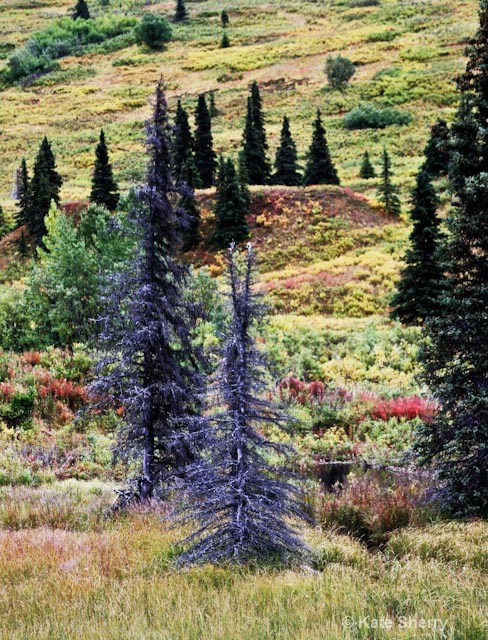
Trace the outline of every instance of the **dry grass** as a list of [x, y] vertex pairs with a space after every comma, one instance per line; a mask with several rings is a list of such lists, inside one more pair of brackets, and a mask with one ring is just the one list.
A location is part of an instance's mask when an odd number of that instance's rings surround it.
[[[488, 618], [486, 565], [476, 561], [486, 550], [487, 523], [457, 524], [442, 534], [444, 524], [420, 530], [407, 530], [394, 539], [384, 555], [368, 553], [363, 546], [347, 537], [311, 529], [305, 533], [312, 550], [311, 564], [279, 570], [206, 566], [179, 570], [174, 567], [175, 541], [181, 533], [169, 530], [157, 515], [135, 513], [120, 520], [106, 522], [100, 529], [81, 532], [45, 527], [0, 532], [0, 574], [3, 580], [0, 595], [0, 638], [12, 640], [22, 639], [141, 640], [226, 640], [233, 637], [248, 640], [278, 639], [283, 640], [417, 638], [479, 640], [483, 637], [482, 622]], [[401, 626], [402, 615], [418, 620], [440, 619], [445, 627], [444, 636], [427, 631], [421, 635]], [[393, 629], [381, 632], [361, 625], [365, 618], [391, 620]], [[351, 630], [342, 625], [347, 616], [357, 623]], [[433, 550], [430, 555], [421, 550], [427, 545]], [[438, 551], [441, 532], [443, 552]]]

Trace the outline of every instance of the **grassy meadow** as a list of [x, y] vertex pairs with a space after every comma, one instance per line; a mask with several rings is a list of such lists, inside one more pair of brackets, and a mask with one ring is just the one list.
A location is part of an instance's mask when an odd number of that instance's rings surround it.
[[[45, 133], [51, 139], [65, 183], [61, 194], [64, 201], [87, 199], [93, 152], [101, 126], [106, 129], [117, 177], [124, 188], [141, 178], [144, 168], [142, 123], [149, 113], [147, 105], [157, 79], [164, 74], [171, 108], [179, 96], [192, 112], [199, 92], [214, 91], [219, 114], [213, 122], [216, 151], [235, 154], [240, 144], [248, 85], [255, 79], [261, 84], [271, 155], [277, 145], [282, 115], [289, 114], [302, 161], [309, 143], [311, 123], [317, 106], [323, 111], [332, 153], [344, 184], [374, 196], [373, 186], [357, 178], [362, 153], [368, 148], [376, 162], [385, 143], [393, 155], [394, 169], [405, 196], [418, 167], [430, 125], [439, 117], [450, 119], [456, 106], [455, 77], [463, 68], [465, 43], [476, 27], [476, 3], [440, 0], [411, 3], [385, 0], [379, 6], [355, 7], [353, 2], [301, 3], [294, 2], [264, 3], [247, 0], [226, 6], [231, 22], [227, 30], [232, 47], [219, 49], [222, 30], [219, 17], [223, 4], [210, 1], [188, 3], [191, 19], [184, 25], [173, 25], [173, 39], [163, 51], [156, 52], [134, 44], [107, 53], [100, 44], [79, 55], [59, 59], [61, 70], [42, 76], [26, 86], [13, 86], [3, 90], [0, 105], [2, 160], [0, 176], [0, 203], [7, 209], [14, 208], [10, 196], [14, 171], [24, 155], [31, 165], [38, 143]], [[2, 44], [0, 67], [7, 64], [8, 56], [36, 33], [68, 13], [72, 3], [65, 0], [19, 3], [15, 0], [6, 0], [0, 13]], [[352, 131], [343, 128], [343, 115], [361, 102], [372, 102], [380, 107], [393, 106], [412, 115], [410, 125]], [[323, 68], [328, 53], [348, 56], [358, 68], [346, 93], [329, 90]], [[139, 16], [145, 11], [159, 11], [171, 16], [173, 4], [114, 1], [104, 7], [94, 2], [89, 5], [94, 16], [112, 13]]]
[[[20, 494], [12, 495], [13, 490], [3, 490], [0, 523], [10, 516], [11, 529], [0, 531], [0, 574], [3, 580], [0, 595], [0, 637], [7, 639], [135, 639], [182, 640], [242, 638], [246, 640], [297, 640], [446, 639], [480, 640], [486, 636], [487, 603], [488, 529], [486, 523], [442, 523], [395, 532], [382, 552], [368, 552], [362, 544], [336, 532], [311, 529], [304, 532], [311, 551], [307, 564], [286, 567], [200, 567], [174, 568], [175, 540], [181, 532], [168, 529], [162, 513], [133, 512], [112, 520], [103, 520], [103, 507], [110, 500], [110, 487], [96, 483], [72, 485], [60, 495], [72, 495], [72, 500], [44, 502], [44, 510], [29, 522], [28, 514], [36, 505], [25, 506], [22, 518], [15, 512]], [[83, 511], [91, 517], [83, 520]], [[375, 628], [375, 619], [382, 628]]]

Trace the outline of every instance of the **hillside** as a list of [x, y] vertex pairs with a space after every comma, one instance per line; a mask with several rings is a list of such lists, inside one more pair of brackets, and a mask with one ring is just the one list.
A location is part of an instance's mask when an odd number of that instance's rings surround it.
[[[371, 206], [363, 195], [338, 187], [315, 187], [303, 189], [279, 187], [253, 188], [251, 209], [248, 218], [252, 242], [259, 256], [259, 289], [266, 293], [276, 312], [361, 317], [384, 312], [395, 283], [409, 232], [400, 221], [384, 214], [380, 208]], [[223, 267], [223, 256], [209, 249], [209, 240], [213, 226], [214, 193], [202, 192], [199, 199], [202, 216], [202, 240], [197, 248], [186, 256], [196, 266], [207, 265], [213, 275], [219, 275]]]
[[[465, 43], [476, 27], [476, 6], [473, 0], [462, 3], [446, 0], [411, 2], [384, 0], [380, 6], [360, 7], [354, 0], [329, 3], [297, 2], [264, 3], [247, 0], [226, 7], [231, 21], [227, 30], [232, 47], [219, 50], [221, 2], [188, 2], [191, 19], [185, 24], [173, 26], [173, 39], [162, 52], [155, 52], [134, 44], [124, 36], [75, 55], [59, 59], [60, 70], [31, 80], [26, 86], [14, 85], [1, 91], [0, 114], [2, 157], [0, 176], [0, 203], [11, 209], [10, 195], [14, 171], [23, 155], [31, 165], [38, 142], [45, 133], [51, 138], [64, 179], [63, 200], [86, 199], [95, 145], [100, 127], [105, 127], [119, 181], [124, 188], [141, 177], [144, 165], [142, 124], [148, 113], [148, 99], [161, 72], [167, 83], [171, 108], [178, 96], [192, 112], [199, 92], [214, 91], [219, 114], [213, 122], [216, 151], [235, 153], [240, 144], [247, 87], [253, 79], [261, 85], [271, 153], [276, 148], [282, 115], [293, 114], [292, 127], [302, 160], [309, 142], [311, 121], [318, 106], [325, 115], [331, 149], [344, 184], [371, 194], [373, 186], [357, 179], [360, 158], [366, 147], [376, 161], [384, 143], [394, 155], [394, 168], [405, 193], [418, 166], [430, 125], [439, 117], [451, 118], [456, 102], [454, 78], [463, 67]], [[20, 3], [6, 0], [0, 13], [1, 55], [4, 67], [13, 51], [24, 45], [31, 35], [52, 25], [55, 20], [67, 14], [72, 4], [70, 0]], [[413, 115], [410, 125], [349, 131], [342, 126], [344, 114], [363, 100], [382, 106], [392, 106]], [[356, 64], [357, 70], [346, 93], [328, 90], [323, 65], [328, 53], [343, 53]], [[145, 11], [157, 11], [172, 16], [173, 3], [149, 4], [140, 0], [127, 0], [103, 6], [93, 2], [92, 13], [99, 16], [109, 14], [139, 17]]]

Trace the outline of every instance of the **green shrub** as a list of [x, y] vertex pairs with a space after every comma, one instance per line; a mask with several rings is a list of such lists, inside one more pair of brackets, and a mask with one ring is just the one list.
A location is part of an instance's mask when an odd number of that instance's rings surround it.
[[23, 289], [12, 286], [2, 286], [0, 289], [0, 343], [3, 349], [7, 350], [22, 351], [36, 347], [36, 334], [32, 324], [32, 318], [28, 306], [25, 301]]
[[8, 81], [15, 82], [31, 76], [36, 76], [60, 69], [59, 65], [55, 60], [70, 55], [78, 55], [85, 52], [90, 47], [97, 47], [112, 42], [112, 50], [126, 46], [133, 42], [132, 30], [137, 21], [133, 18], [112, 15], [88, 20], [73, 20], [69, 18], [61, 18], [44, 30], [36, 33], [32, 37], [23, 47], [15, 51], [10, 57], [8, 61], [6, 76]]
[[385, 31], [372, 33], [367, 36], [367, 42], [389, 42], [393, 40], [398, 37], [401, 33], [397, 31], [391, 30]]
[[172, 36], [172, 31], [169, 22], [162, 16], [152, 13], [146, 13], [138, 24], [135, 29], [136, 42], [139, 44], [144, 44], [153, 49], [160, 49], [165, 43], [170, 41]]
[[335, 89], [344, 90], [355, 72], [355, 65], [347, 58], [340, 55], [335, 57], [329, 56], [326, 61], [324, 70], [327, 76], [328, 81], [331, 87]]
[[377, 129], [381, 129], [393, 125], [406, 125], [410, 123], [412, 119], [411, 115], [407, 113], [398, 111], [390, 108], [380, 108], [368, 103], [363, 103], [349, 112], [344, 118], [344, 126], [349, 130], [370, 128]]
[[380, 5], [380, 0], [349, 0], [349, 6], [354, 8], [363, 7], [377, 6]]
[[8, 427], [15, 428], [27, 428], [31, 426], [32, 418], [32, 414], [34, 409], [35, 399], [35, 389], [30, 387], [27, 391], [19, 390], [14, 392], [9, 399], [7, 403], [0, 405], [0, 417], [4, 420]]

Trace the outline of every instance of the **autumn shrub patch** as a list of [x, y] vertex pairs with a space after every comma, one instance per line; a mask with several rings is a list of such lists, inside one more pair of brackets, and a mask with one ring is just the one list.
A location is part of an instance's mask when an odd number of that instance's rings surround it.
[[427, 499], [427, 490], [433, 481], [429, 474], [413, 471], [388, 474], [384, 472], [369, 473], [354, 478], [337, 494], [324, 494], [318, 509], [318, 517], [322, 526], [333, 529], [338, 532], [354, 536], [371, 545], [385, 544], [391, 532], [412, 525], [423, 524], [435, 517], [439, 513], [437, 505]]

